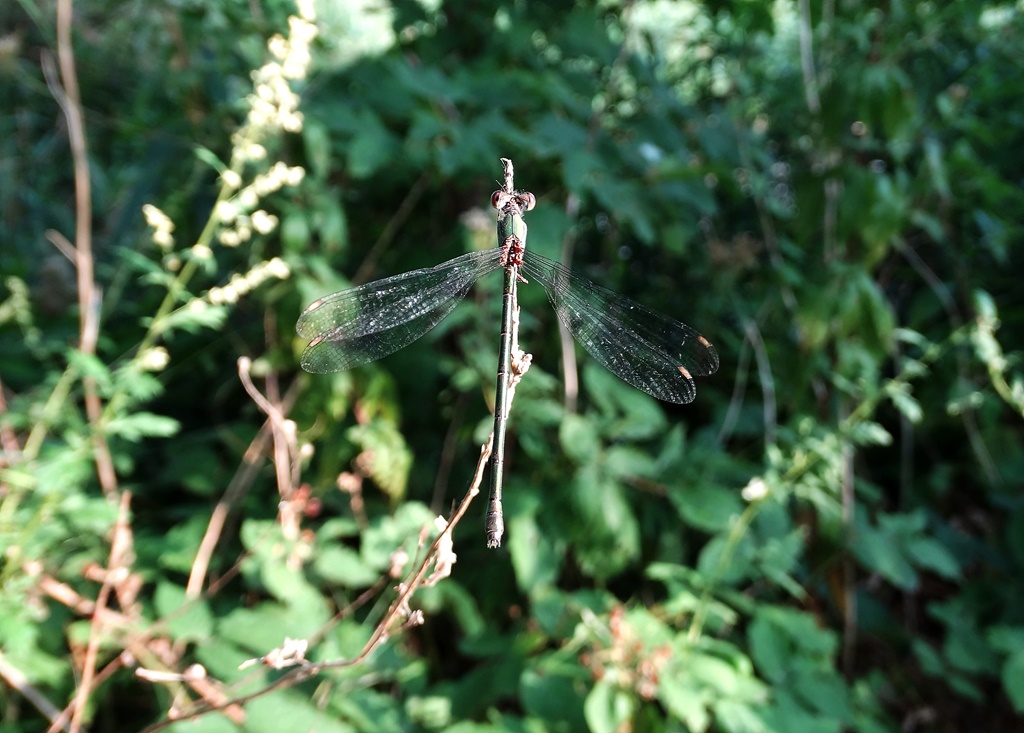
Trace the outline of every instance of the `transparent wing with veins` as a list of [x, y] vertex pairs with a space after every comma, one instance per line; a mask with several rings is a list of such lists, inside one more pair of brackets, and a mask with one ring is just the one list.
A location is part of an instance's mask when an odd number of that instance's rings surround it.
[[575, 274], [563, 265], [526, 250], [523, 269], [528, 279], [538, 282], [543, 286], [560, 321], [580, 344], [599, 362], [625, 382], [659, 399], [675, 403], [688, 403], [694, 400], [696, 389], [693, 377], [710, 375], [718, 369], [719, 359], [715, 348], [694, 329]]
[[309, 372], [320, 373], [343, 371], [383, 358], [406, 346], [425, 334], [447, 316], [463, 298], [476, 280], [501, 266], [501, 251], [497, 248], [465, 254], [433, 267], [411, 271], [327, 296], [316, 301], [303, 312], [296, 325], [297, 334], [311, 340], [301, 357], [301, 367]]

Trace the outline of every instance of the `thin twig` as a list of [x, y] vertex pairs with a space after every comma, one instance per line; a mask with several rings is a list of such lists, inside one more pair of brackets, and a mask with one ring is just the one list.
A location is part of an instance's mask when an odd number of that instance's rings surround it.
[[[109, 662], [98, 672], [94, 675], [93, 685], [98, 687], [117, 671], [121, 669], [125, 666], [123, 657], [131, 655], [127, 654], [122, 654]], [[69, 730], [68, 724], [72, 711], [72, 707], [70, 706], [60, 712], [59, 716], [52, 720], [51, 724], [45, 733], [56, 733]]]
[[[243, 455], [242, 462], [212, 513], [192, 566], [186, 588], [186, 597], [192, 599], [200, 597], [212, 554], [219, 540], [228, 515], [240, 497], [254, 481], [262, 465], [262, 460], [271, 435], [271, 417], [266, 421]], [[286, 413], [294, 403], [298, 394], [297, 382], [288, 391], [282, 401], [281, 410]]]
[[723, 444], [731, 435], [739, 416], [743, 403], [747, 380], [750, 357], [752, 352], [751, 341], [748, 335], [743, 341], [735, 372], [734, 386], [727, 411], [723, 419], [716, 441], [719, 445]]
[[70, 728], [72, 732], [80, 731], [87, 701], [90, 695], [97, 656], [104, 629], [103, 616], [98, 612], [105, 608], [114, 583], [127, 573], [127, 567], [130, 560], [131, 532], [129, 521], [130, 492], [126, 491], [121, 493], [121, 500], [112, 538], [106, 575], [95, 604], [95, 612], [90, 627], [90, 633], [82, 675], [75, 698]]
[[298, 453], [295, 424], [286, 418], [279, 406], [273, 403], [258, 391], [251, 379], [250, 371], [252, 362], [248, 357], [240, 357], [237, 362], [239, 377], [246, 391], [257, 405], [267, 414], [272, 428], [274, 451], [274, 464], [279, 494], [281, 498], [279, 508], [282, 530], [285, 538], [292, 541], [297, 540], [299, 536], [299, 518], [294, 501], [295, 495], [295, 486], [292, 482], [293, 471], [292, 467], [298, 460]]
[[820, 111], [820, 100], [818, 92], [818, 82], [814, 66], [813, 46], [810, 5], [808, 0], [798, 0], [799, 16], [799, 40], [801, 67], [803, 78], [806, 104], [812, 115], [817, 116]]
[[[146, 727], [141, 733], [154, 733], [180, 721], [195, 718], [228, 705], [239, 706], [281, 688], [290, 687], [326, 670], [353, 666], [365, 660], [391, 633], [393, 623], [408, 605], [409, 599], [425, 578], [428, 570], [434, 560], [435, 553], [443, 541], [450, 537], [455, 527], [466, 513], [474, 498], [479, 494], [485, 468], [491, 453], [493, 435], [482, 446], [470, 488], [452, 517], [434, 541], [420, 565], [401, 585], [401, 591], [360, 652], [353, 659], [341, 660], [331, 660], [317, 663], [305, 662], [260, 690], [225, 701], [223, 705], [216, 706], [205, 703], [175, 717]], [[409, 628], [406, 622], [399, 629]]]
[[59, 730], [68, 731], [69, 729], [65, 721], [58, 723], [62, 716], [62, 711], [53, 704], [39, 689], [32, 685], [29, 679], [16, 667], [6, 660], [1, 649], [0, 652], [0, 678], [30, 703]]
[[763, 395], [763, 409], [765, 428], [765, 438], [766, 448], [776, 443], [777, 413], [774, 380], [767, 352], [757, 324], [752, 319], [746, 319], [744, 329], [754, 351]]
[[[75, 259], [80, 317], [80, 350], [87, 355], [95, 354], [99, 330], [101, 294], [94, 281], [94, 265], [91, 236], [91, 187], [86, 136], [71, 35], [73, 12], [73, 0], [58, 0], [56, 10], [56, 39], [60, 78], [58, 82], [48, 56], [44, 56], [43, 69], [50, 89], [65, 115], [73, 161], [75, 193]], [[109, 499], [116, 498], [118, 482], [111, 455], [102, 428], [103, 407], [95, 380], [87, 377], [82, 379], [86, 412], [91, 426], [97, 475], [104, 492]]]

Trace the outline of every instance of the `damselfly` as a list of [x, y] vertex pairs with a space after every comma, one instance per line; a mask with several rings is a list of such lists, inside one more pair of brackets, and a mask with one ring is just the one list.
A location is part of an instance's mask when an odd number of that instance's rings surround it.
[[523, 215], [536, 205], [532, 193], [514, 190], [512, 161], [504, 158], [505, 186], [492, 194], [491, 203], [497, 211], [498, 247], [457, 257], [434, 267], [416, 270], [329, 295], [314, 302], [301, 314], [296, 327], [300, 336], [311, 339], [301, 358], [301, 368], [314, 373], [340, 372], [384, 357], [415, 341], [446, 317], [480, 277], [500, 268], [504, 270], [502, 329], [497, 378], [487, 535], [488, 547], [499, 547], [504, 528], [501, 505], [501, 495], [515, 289], [518, 281], [541, 283], [561, 323], [595, 359], [627, 383], [659, 399], [675, 403], [690, 403], [695, 397], [694, 377], [711, 375], [720, 363], [715, 348], [694, 329], [581, 277], [560, 264], [526, 250], [527, 229]]

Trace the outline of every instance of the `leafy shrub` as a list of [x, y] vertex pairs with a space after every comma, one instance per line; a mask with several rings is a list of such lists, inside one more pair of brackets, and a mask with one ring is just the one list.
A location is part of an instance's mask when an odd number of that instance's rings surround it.
[[[1012, 729], [1024, 707], [1024, 620], [1018, 610], [1024, 554], [1021, 474], [1020, 263], [1021, 12], [996, 3], [907, 3], [869, 10], [847, 3], [427, 4], [277, 3], [92, 3], [74, 8], [72, 73], [61, 23], [30, 3], [6, 9], [0, 73], [13, 114], [2, 117], [0, 338], [0, 535], [3, 541], [0, 653], [5, 731], [54, 727], [348, 730], [838, 731]], [[484, 279], [460, 308], [422, 340], [382, 362], [334, 376], [300, 374], [293, 324], [302, 307], [323, 294], [494, 244], [485, 208], [501, 155], [515, 159], [519, 184], [537, 194], [529, 246], [706, 333], [723, 360], [688, 408], [658, 404], [583, 358], [566, 361], [540, 288], [522, 285], [522, 346], [535, 356], [511, 410], [506, 550], [484, 550], [481, 501], [460, 506], [490, 427], [501, 284]], [[68, 137], [84, 134], [85, 155], [68, 156]]]

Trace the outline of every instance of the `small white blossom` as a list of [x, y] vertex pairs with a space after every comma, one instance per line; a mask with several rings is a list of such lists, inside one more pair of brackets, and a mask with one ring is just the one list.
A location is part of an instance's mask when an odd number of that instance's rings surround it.
[[218, 241], [223, 245], [227, 247], [234, 247], [240, 244], [241, 240], [236, 232], [232, 230], [223, 230], [218, 235]]
[[224, 184], [232, 189], [236, 189], [240, 187], [242, 183], [241, 176], [235, 171], [231, 169], [226, 169], [221, 174], [221, 178]]
[[261, 234], [267, 234], [273, 230], [278, 224], [278, 218], [261, 209], [254, 212], [251, 216], [251, 222], [254, 229]]
[[161, 346], [157, 346], [146, 350], [138, 356], [138, 361], [140, 368], [146, 371], [156, 372], [161, 371], [169, 364], [170, 359], [169, 354], [165, 348]]
[[192, 255], [198, 259], [203, 260], [208, 260], [213, 257], [213, 253], [209, 246], [202, 244], [196, 244], [191, 249]]
[[168, 250], [172, 248], [174, 244], [174, 238], [167, 230], [155, 230], [152, 236], [152, 241], [164, 250]]
[[767, 496], [768, 492], [768, 488], [766, 483], [761, 477], [756, 477], [751, 479], [741, 492], [742, 498], [749, 502], [757, 501]]
[[286, 262], [279, 257], [273, 257], [267, 264], [268, 273], [273, 277], [280, 279], [287, 279], [290, 275], [290, 269]]
[[231, 222], [238, 216], [238, 208], [231, 201], [219, 201], [215, 207], [214, 212], [220, 222], [227, 223]]
[[314, 0], [296, 0], [296, 4], [300, 17], [308, 21], [313, 21], [316, 19], [315, 6]]
[[250, 186], [241, 191], [238, 196], [238, 204], [247, 209], [252, 209], [259, 203], [259, 195], [254, 188]]

